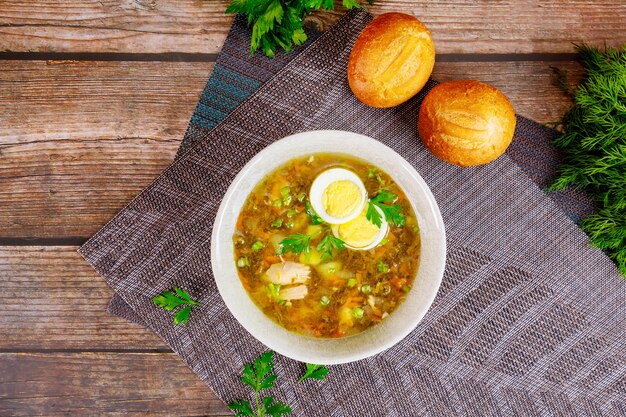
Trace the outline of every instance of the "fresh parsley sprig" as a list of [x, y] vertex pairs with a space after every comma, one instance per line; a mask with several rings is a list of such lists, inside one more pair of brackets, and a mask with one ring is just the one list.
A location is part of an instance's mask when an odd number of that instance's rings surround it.
[[305, 213], [310, 217], [312, 226], [313, 225], [317, 225], [324, 224], [324, 221], [316, 212], [309, 201], [305, 201]]
[[[267, 57], [273, 58], [278, 48], [288, 52], [295, 46], [301, 45], [308, 39], [304, 29], [304, 18], [314, 11], [322, 9], [326, 11], [334, 9], [334, 0], [231, 0], [225, 13], [241, 13], [247, 17], [248, 25], [252, 27], [252, 34], [250, 48], [251, 55], [260, 48]], [[361, 8], [361, 4], [356, 0], [342, 0], [342, 4], [346, 9]]]
[[311, 379], [324, 380], [326, 377], [329, 371], [327, 368], [321, 365], [306, 363], [306, 369], [305, 374], [296, 382], [300, 382], [306, 379]]
[[370, 200], [366, 214], [366, 218], [373, 224], [380, 228], [382, 225], [382, 217], [376, 208], [377, 207], [382, 211], [387, 221], [392, 224], [398, 227], [403, 227], [406, 223], [405, 217], [402, 211], [402, 207], [398, 204], [389, 204], [396, 201], [397, 195], [387, 190], [381, 190], [375, 197]]
[[307, 235], [298, 233], [288, 236], [280, 242], [276, 254], [280, 255], [291, 252], [295, 254], [306, 253], [310, 252], [310, 241], [312, 237], [311, 235]]
[[183, 307], [174, 315], [174, 324], [176, 325], [181, 324], [186, 325], [191, 311], [193, 307], [199, 305], [200, 303], [191, 299], [190, 295], [185, 291], [179, 288], [174, 288], [174, 292], [170, 291], [166, 291], [154, 297], [152, 300], [154, 304], [163, 308], [168, 311], [172, 311], [179, 307]]
[[[309, 235], [299, 233], [288, 236], [280, 242], [276, 254], [281, 255], [288, 253], [300, 254], [301, 253], [309, 253], [311, 249], [311, 239], [319, 233], [319, 232]], [[326, 229], [326, 235], [321, 240], [316, 247], [317, 251], [321, 253], [321, 258], [324, 260], [329, 260], [333, 258], [333, 249], [341, 250], [345, 249], [345, 242], [333, 235], [330, 229]]]
[[333, 249], [341, 250], [345, 249], [345, 242], [342, 240], [334, 236], [333, 235], [330, 230], [329, 230], [322, 240], [318, 244], [316, 249], [321, 255], [321, 259], [325, 261], [333, 259]]
[[[247, 400], [236, 400], [231, 402], [228, 407], [235, 412], [237, 417], [249, 416], [254, 417], [279, 417], [290, 414], [292, 410], [288, 405], [276, 400], [270, 396], [261, 397], [261, 391], [267, 389], [271, 389], [278, 377], [274, 372], [273, 351], [267, 351], [257, 358], [251, 363], [246, 364], [242, 373], [241, 378], [242, 382], [251, 387], [254, 391], [254, 404]], [[297, 383], [310, 378], [320, 380], [324, 380], [330, 370], [321, 365], [317, 365], [306, 363], [306, 373], [297, 381]]]
[[292, 410], [288, 405], [276, 400], [271, 396], [261, 397], [259, 393], [263, 390], [272, 388], [277, 376], [274, 372], [273, 351], [267, 351], [257, 358], [251, 363], [246, 364], [242, 373], [241, 380], [254, 390], [254, 411], [252, 404], [247, 400], [239, 400], [233, 401], [228, 405], [230, 409], [234, 411], [237, 417], [243, 416], [264, 417], [268, 416], [277, 417], [290, 414]]

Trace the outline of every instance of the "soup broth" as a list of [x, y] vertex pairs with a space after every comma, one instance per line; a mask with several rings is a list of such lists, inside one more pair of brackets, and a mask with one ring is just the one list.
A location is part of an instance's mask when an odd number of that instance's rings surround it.
[[[239, 215], [233, 237], [235, 260], [241, 282], [255, 304], [271, 319], [288, 330], [312, 337], [335, 338], [357, 334], [381, 322], [403, 302], [411, 288], [419, 265], [420, 249], [420, 235], [416, 216], [403, 191], [388, 174], [364, 161], [340, 154], [319, 153], [295, 159], [273, 171], [256, 186], [248, 197]], [[392, 221], [386, 212], [382, 218], [388, 222], [388, 231], [381, 241], [369, 250], [363, 245], [353, 248], [338, 239], [331, 226], [318, 217], [309, 201], [311, 186], [319, 175], [333, 168], [341, 168], [357, 175], [363, 183], [367, 199], [382, 200], [381, 196], [393, 195], [393, 202], [388, 198], [383, 209], [395, 206], [402, 214], [402, 221]], [[358, 239], [371, 236], [358, 229], [359, 222], [347, 229]], [[347, 199], [341, 192], [342, 181], [335, 181], [335, 186], [327, 190], [337, 190], [340, 199]], [[365, 202], [363, 216], [371, 203]], [[333, 196], [324, 195], [325, 201]]]

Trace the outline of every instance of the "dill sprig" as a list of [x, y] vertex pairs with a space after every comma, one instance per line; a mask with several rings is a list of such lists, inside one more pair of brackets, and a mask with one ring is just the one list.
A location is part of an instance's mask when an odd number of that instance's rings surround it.
[[622, 274], [626, 277], [626, 51], [608, 47], [604, 51], [583, 44], [576, 47], [585, 71], [584, 77], [577, 87], [569, 90], [576, 104], [564, 115], [562, 122], [563, 134], [554, 140], [554, 145], [563, 152], [564, 158], [551, 189], [555, 191], [573, 187], [584, 190], [596, 204], [597, 208], [595, 212], [582, 220], [581, 227], [597, 247], [605, 252], [615, 263]]

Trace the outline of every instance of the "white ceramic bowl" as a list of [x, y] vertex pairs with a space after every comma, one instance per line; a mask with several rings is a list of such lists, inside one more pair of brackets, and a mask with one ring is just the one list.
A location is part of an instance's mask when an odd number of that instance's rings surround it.
[[[218, 212], [212, 234], [211, 249], [212, 268], [219, 291], [226, 305], [241, 325], [257, 339], [271, 349], [283, 355], [299, 361], [320, 364], [337, 364], [359, 360], [376, 354], [394, 345], [410, 333], [426, 313], [437, 293], [445, 267], [446, 247], [443, 221], [435, 199], [424, 181], [411, 165], [392, 149], [369, 137], [345, 131], [312, 131], [293, 135], [273, 143], [255, 156], [238, 174], [226, 192]], [[286, 330], [264, 315], [247, 294], [240, 281], [235, 263], [232, 237], [240, 210], [252, 189], [269, 173], [295, 157], [319, 152], [344, 153], [365, 160], [389, 173], [405, 192], [418, 218], [422, 245], [419, 269], [412, 289], [403, 303], [388, 317], [380, 323], [357, 335], [336, 339], [319, 339], [306, 337]]]

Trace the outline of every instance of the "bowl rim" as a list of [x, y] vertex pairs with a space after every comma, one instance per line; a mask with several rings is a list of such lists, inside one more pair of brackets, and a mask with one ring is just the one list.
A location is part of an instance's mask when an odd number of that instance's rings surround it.
[[[446, 262], [446, 240], [444, 223], [436, 201], [429, 187], [412, 165], [396, 152], [381, 142], [360, 134], [338, 130], [315, 130], [297, 133], [276, 141], [261, 150], [241, 169], [228, 188], [221, 201], [215, 220], [211, 236], [211, 266], [219, 293], [230, 312], [244, 329], [260, 342], [281, 355], [300, 361], [327, 365], [345, 363], [363, 359], [381, 352], [395, 345], [412, 332], [431, 306], [440, 286]], [[235, 264], [232, 239], [234, 227], [226, 231], [227, 224], [232, 223], [232, 214], [238, 217], [242, 206], [254, 186], [270, 172], [292, 159], [314, 153], [332, 153], [345, 154], [378, 165], [358, 151], [321, 149], [294, 153], [286, 159], [275, 158], [276, 154], [293, 148], [298, 149], [300, 144], [306, 143], [310, 146], [327, 142], [329, 138], [336, 139], [336, 146], [358, 143], [359, 147], [376, 148], [377, 152], [384, 153], [386, 159], [393, 160], [394, 169], [402, 170], [414, 182], [415, 189], [421, 192], [422, 203], [428, 206], [424, 213], [419, 212], [403, 186], [397, 180], [393, 170], [385, 169], [403, 189], [417, 216], [422, 243], [420, 251], [420, 265], [415, 280], [421, 277], [424, 249], [424, 241], [428, 242], [433, 261], [429, 275], [425, 277], [429, 286], [422, 295], [420, 289], [421, 304], [411, 306], [415, 315], [406, 317], [402, 324], [397, 323], [387, 332], [375, 335], [371, 344], [337, 355], [315, 351], [315, 347], [331, 349], [344, 341], [360, 337], [376, 328], [380, 328], [402, 309], [411, 297], [411, 292], [407, 298], [385, 321], [355, 335], [342, 338], [312, 338], [289, 331], [273, 321], [262, 312], [251, 299], [241, 283]], [[429, 217], [428, 239], [424, 240], [422, 220]], [[254, 183], [244, 184], [251, 172], [256, 175], [263, 174]], [[234, 208], [234, 197], [246, 193], [243, 202]], [[250, 311], [250, 302], [257, 312], [252, 317], [243, 310]], [[311, 349], [301, 349], [301, 345], [310, 345]], [[228, 236], [226, 243], [221, 237]], [[220, 262], [227, 259], [230, 253], [230, 261]], [[239, 296], [243, 292], [245, 299]], [[234, 270], [234, 277], [229, 276]]]

